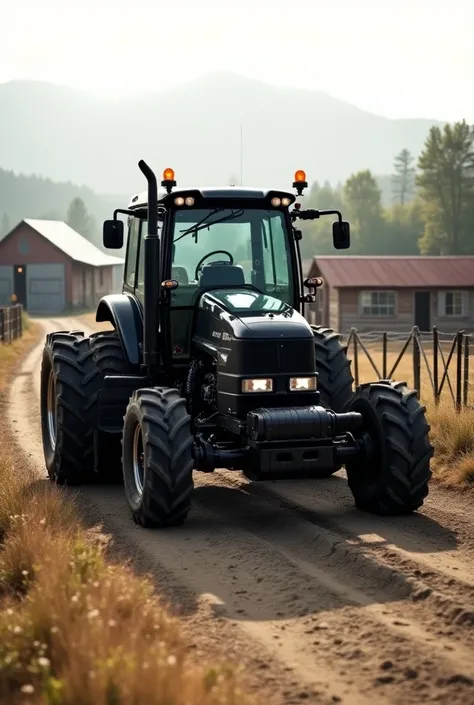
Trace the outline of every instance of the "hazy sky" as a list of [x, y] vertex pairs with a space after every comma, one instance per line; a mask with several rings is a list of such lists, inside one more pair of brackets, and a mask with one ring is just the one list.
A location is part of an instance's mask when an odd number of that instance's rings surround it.
[[464, 118], [474, 123], [474, 3], [469, 0], [304, 0], [283, 3], [278, 0], [218, 0], [214, 2], [143, 0], [0, 0], [0, 81], [29, 78], [61, 83], [115, 96], [172, 85], [214, 70], [226, 70], [275, 83], [323, 90], [366, 109], [391, 117], [425, 117], [452, 120]]

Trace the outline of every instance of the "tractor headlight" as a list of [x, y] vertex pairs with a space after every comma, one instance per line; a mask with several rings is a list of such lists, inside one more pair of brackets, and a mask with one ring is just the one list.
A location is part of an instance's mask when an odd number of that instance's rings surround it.
[[271, 392], [273, 389], [273, 380], [270, 378], [258, 378], [254, 379], [247, 379], [242, 381], [242, 392], [244, 393], [267, 392]]
[[302, 377], [300, 378], [290, 378], [290, 391], [315, 391], [317, 388], [317, 377]]

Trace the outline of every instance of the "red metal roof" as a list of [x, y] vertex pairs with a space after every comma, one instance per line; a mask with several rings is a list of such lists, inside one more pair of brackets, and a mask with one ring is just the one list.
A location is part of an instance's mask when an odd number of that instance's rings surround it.
[[474, 256], [328, 256], [318, 256], [313, 259], [310, 277], [319, 274], [334, 288], [390, 287], [397, 288], [411, 288], [474, 287]]

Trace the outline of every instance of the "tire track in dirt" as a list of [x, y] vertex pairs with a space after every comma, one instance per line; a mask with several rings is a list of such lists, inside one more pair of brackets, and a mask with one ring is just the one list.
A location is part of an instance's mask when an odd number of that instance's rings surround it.
[[[319, 482], [289, 482], [267, 485], [250, 483], [234, 472], [224, 471], [208, 476], [196, 474], [195, 502], [186, 525], [170, 531], [147, 531], [135, 526], [130, 519], [122, 487], [84, 487], [78, 494], [81, 506], [87, 507], [91, 522], [100, 518], [123, 554], [135, 556], [147, 569], [151, 569], [169, 594], [179, 595], [184, 620], [199, 645], [236, 655], [248, 669], [251, 685], [261, 684], [262, 694], [271, 696], [273, 702], [349, 703], [353, 705], [433, 702], [466, 705], [474, 701], [474, 629], [473, 520], [464, 501], [433, 491], [423, 512], [403, 519], [384, 519], [356, 512], [342, 474]], [[44, 463], [38, 433], [39, 350], [31, 354], [12, 389], [11, 417], [24, 446], [44, 478]], [[41, 323], [49, 329], [84, 328], [76, 321], [64, 319]]]

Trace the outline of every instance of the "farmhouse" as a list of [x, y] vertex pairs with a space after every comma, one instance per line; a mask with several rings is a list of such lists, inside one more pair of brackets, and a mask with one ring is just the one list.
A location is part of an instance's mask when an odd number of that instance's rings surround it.
[[324, 284], [317, 292], [317, 301], [307, 316], [311, 323], [329, 326], [345, 334], [353, 327], [362, 332], [380, 330], [405, 332], [417, 325], [421, 331], [428, 331], [435, 325], [442, 331], [453, 332], [463, 328], [468, 332], [474, 331], [474, 256], [316, 256], [305, 268], [305, 275], [323, 277]]
[[15, 293], [18, 300], [32, 314], [55, 314], [76, 309], [93, 308], [101, 296], [120, 290], [120, 277], [123, 271], [123, 259], [104, 253], [64, 222], [60, 221], [24, 219], [0, 241], [0, 305], [8, 304]]

